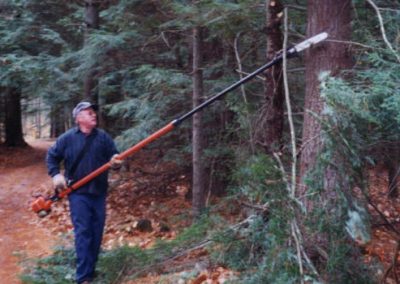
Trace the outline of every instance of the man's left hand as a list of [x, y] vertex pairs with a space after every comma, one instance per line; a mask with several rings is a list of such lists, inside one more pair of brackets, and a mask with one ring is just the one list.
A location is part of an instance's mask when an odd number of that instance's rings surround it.
[[123, 160], [119, 159], [119, 155], [118, 154], [114, 154], [111, 158], [110, 160], [111, 168], [114, 169], [118, 169], [122, 166]]

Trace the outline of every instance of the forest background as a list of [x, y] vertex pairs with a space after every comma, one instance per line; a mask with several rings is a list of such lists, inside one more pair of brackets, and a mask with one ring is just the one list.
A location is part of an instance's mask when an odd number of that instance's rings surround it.
[[[71, 110], [79, 101], [88, 100], [99, 104], [99, 125], [114, 136], [121, 150], [128, 148], [175, 118], [274, 58], [281, 50], [320, 32], [330, 34], [327, 41], [271, 68], [194, 117], [191, 123], [184, 123], [169, 136], [154, 143], [150, 148], [159, 150], [160, 159], [173, 161], [182, 173], [192, 173], [190, 198], [192, 203], [193, 227], [207, 219], [207, 229], [199, 235], [212, 235], [214, 249], [220, 253], [216, 259], [228, 267], [241, 272], [239, 281], [246, 283], [285, 283], [310, 281], [333, 283], [376, 283], [379, 279], [378, 266], [363, 263], [362, 247], [370, 241], [370, 231], [368, 179], [370, 170], [382, 165], [388, 172], [387, 199], [394, 199], [398, 196], [396, 180], [399, 171], [400, 81], [400, 4], [397, 0], [222, 1], [71, 0], [67, 1], [10, 0], [0, 2], [0, 140], [5, 146], [20, 147], [26, 145], [24, 135], [55, 138], [73, 125]], [[223, 227], [208, 203], [210, 195], [225, 196], [242, 218], [240, 227]], [[396, 228], [375, 206], [375, 212], [391, 225], [398, 243], [400, 239]]]

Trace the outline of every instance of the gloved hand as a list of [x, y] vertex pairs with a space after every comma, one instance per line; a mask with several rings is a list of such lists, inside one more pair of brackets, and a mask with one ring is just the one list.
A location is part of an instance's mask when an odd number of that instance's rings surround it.
[[67, 186], [65, 178], [62, 174], [57, 174], [52, 178], [54, 187], [56, 193], [59, 193], [59, 191], [64, 189], [68, 187]]
[[115, 170], [120, 168], [122, 166], [123, 160], [119, 159], [118, 156], [119, 156], [118, 154], [115, 154], [111, 157], [110, 162], [111, 164], [111, 168]]

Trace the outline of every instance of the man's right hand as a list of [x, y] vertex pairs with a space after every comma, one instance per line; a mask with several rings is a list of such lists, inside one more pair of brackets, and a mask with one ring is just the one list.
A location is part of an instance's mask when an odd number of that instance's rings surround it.
[[54, 189], [55, 189], [57, 193], [59, 190], [63, 190], [63, 189], [67, 188], [67, 186], [65, 178], [62, 174], [57, 174], [52, 178], [53, 180]]

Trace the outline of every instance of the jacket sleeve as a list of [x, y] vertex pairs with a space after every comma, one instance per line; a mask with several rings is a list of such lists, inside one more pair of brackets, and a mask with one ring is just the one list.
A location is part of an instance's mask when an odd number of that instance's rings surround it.
[[46, 162], [48, 170], [48, 174], [53, 178], [56, 174], [60, 173], [60, 163], [64, 160], [63, 145], [63, 141], [59, 138], [54, 145], [48, 150], [46, 158]]
[[116, 147], [115, 143], [109, 134], [106, 134], [108, 147], [107, 147], [109, 159], [111, 159], [111, 158], [114, 154], [118, 154], [119, 152]]

